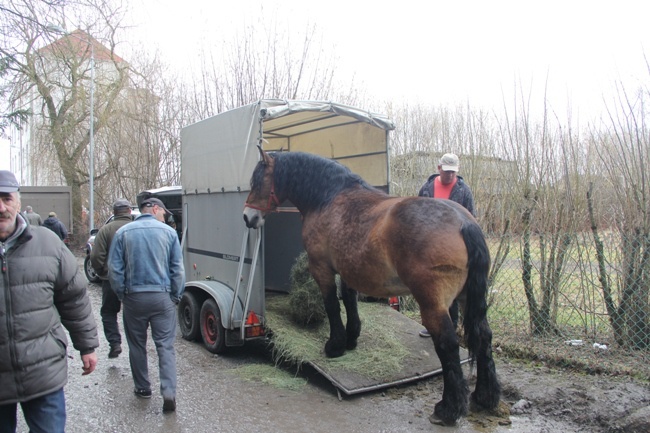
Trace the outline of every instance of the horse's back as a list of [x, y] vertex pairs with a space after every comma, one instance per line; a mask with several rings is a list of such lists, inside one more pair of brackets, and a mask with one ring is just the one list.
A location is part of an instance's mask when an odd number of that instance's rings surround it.
[[375, 296], [405, 294], [422, 280], [446, 278], [451, 274], [453, 279], [463, 280], [466, 274], [467, 252], [460, 229], [464, 223], [474, 219], [463, 207], [450, 201], [416, 197], [400, 198], [360, 189], [356, 191], [349, 191], [334, 200], [329, 207], [318, 215], [305, 218], [303, 237], [306, 247], [314, 259], [325, 261], [357, 290]]

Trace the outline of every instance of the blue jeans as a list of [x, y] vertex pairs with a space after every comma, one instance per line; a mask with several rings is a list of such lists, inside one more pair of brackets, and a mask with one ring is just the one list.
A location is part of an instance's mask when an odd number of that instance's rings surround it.
[[[31, 433], [65, 433], [66, 413], [64, 391], [62, 387], [61, 389], [52, 393], [27, 401], [20, 403], [24, 417]], [[15, 433], [17, 425], [17, 403], [0, 405], [0, 433]]]

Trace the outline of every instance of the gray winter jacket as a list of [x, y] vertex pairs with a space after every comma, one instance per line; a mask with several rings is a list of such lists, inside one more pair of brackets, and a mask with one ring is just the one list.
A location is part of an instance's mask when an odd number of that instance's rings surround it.
[[96, 325], [86, 291], [85, 277], [72, 253], [56, 234], [44, 227], [32, 226], [19, 214], [17, 223], [22, 226], [22, 233], [0, 244], [0, 263], [2, 267], [0, 282], [0, 405], [29, 400], [61, 389], [67, 383], [67, 351], [68, 341], [63, 327], [67, 328], [74, 347], [83, 354], [90, 353], [99, 345]]

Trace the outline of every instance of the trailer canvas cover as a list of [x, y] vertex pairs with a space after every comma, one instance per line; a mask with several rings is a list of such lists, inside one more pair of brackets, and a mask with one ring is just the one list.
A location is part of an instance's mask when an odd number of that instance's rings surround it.
[[182, 146], [182, 184], [185, 191], [195, 193], [245, 191], [249, 190], [250, 177], [259, 158], [257, 145], [261, 144], [264, 150], [304, 151], [337, 160], [375, 186], [388, 188], [388, 131], [394, 129], [394, 124], [386, 117], [347, 106], [330, 102], [309, 101], [261, 100], [255, 103], [225, 112], [184, 128], [181, 132], [182, 143], [192, 142], [192, 146]]

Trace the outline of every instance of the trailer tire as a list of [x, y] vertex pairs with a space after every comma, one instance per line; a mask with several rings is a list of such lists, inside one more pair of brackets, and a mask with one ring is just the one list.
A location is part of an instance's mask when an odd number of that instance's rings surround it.
[[197, 341], [201, 339], [200, 318], [201, 306], [195, 295], [186, 291], [182, 296], [178, 306], [178, 319], [181, 332], [183, 338], [189, 341]]
[[225, 330], [221, 321], [221, 313], [219, 308], [214, 299], [209, 298], [202, 304], [200, 315], [200, 326], [201, 334], [204, 344], [208, 351], [217, 354], [222, 353], [225, 349]]

